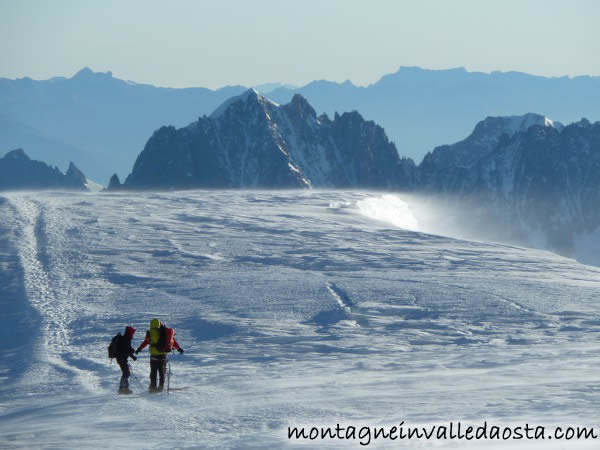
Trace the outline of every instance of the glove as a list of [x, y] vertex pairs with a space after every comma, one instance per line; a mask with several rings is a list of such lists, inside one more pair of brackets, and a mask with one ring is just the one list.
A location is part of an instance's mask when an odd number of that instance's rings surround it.
[[137, 359], [137, 357], [133, 355], [131, 355], [131, 359], [132, 357], [133, 361], [136, 361]]
[[184, 352], [185, 351], [181, 348], [179, 348], [178, 351], [180, 354], [183, 354]]
[[140, 352], [140, 348], [139, 348], [135, 350], [135, 354], [138, 354]]

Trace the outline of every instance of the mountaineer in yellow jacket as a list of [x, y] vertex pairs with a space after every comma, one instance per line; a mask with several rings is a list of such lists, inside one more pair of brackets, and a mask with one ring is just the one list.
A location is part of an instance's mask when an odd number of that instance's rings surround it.
[[[150, 344], [150, 381], [149, 392], [158, 392], [162, 391], [164, 387], [166, 363], [167, 363], [167, 355], [175, 348], [180, 354], [185, 353], [174, 338], [174, 330], [165, 326], [159, 319], [153, 318], [150, 323], [150, 329], [147, 330], [145, 339], [135, 352], [137, 354]], [[159, 377], [159, 383], [157, 388], [157, 372]]]

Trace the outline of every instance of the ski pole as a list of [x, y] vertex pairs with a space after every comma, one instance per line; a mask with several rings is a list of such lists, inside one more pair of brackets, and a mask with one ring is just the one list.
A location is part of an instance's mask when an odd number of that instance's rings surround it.
[[166, 364], [168, 364], [167, 381], [167, 395], [169, 395], [170, 391], [170, 384], [171, 372], [171, 368], [170, 361]]
[[142, 389], [144, 388], [142, 384], [139, 380], [138, 378], [133, 372], [131, 365], [128, 362], [128, 365], [130, 372], [132, 376], [136, 381], [137, 383], [140, 387]]

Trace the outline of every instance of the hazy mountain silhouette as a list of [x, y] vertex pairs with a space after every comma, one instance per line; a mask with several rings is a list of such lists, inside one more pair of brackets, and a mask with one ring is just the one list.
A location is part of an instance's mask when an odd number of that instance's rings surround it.
[[280, 88], [266, 94], [278, 103], [287, 103], [295, 93], [300, 93], [311, 103], [317, 112], [331, 115], [336, 111], [358, 110], [366, 119], [373, 120], [384, 128], [389, 138], [396, 143], [400, 155], [410, 157], [419, 163], [427, 152], [440, 145], [459, 141], [472, 130], [473, 124], [488, 116], [505, 116], [522, 115], [532, 111], [541, 112], [563, 123], [571, 123], [585, 116], [591, 120], [600, 120], [600, 77], [587, 76], [551, 78], [516, 72], [495, 72], [489, 73], [469, 72], [462, 68], [446, 70], [428, 70], [415, 67], [402, 67], [395, 73], [387, 75], [368, 87], [358, 87], [349, 82], [337, 83], [326, 81], [315, 81], [297, 89]]
[[87, 190], [86, 185], [86, 176], [76, 167], [74, 163], [70, 162], [67, 172], [64, 174], [56, 167], [52, 167], [41, 161], [30, 159], [22, 149], [15, 149], [5, 154], [0, 160], [0, 191], [9, 190], [63, 189], [74, 190]]
[[14, 80], [0, 78], [0, 115], [0, 148], [24, 147], [34, 157], [42, 159], [50, 164], [62, 166], [70, 160], [76, 160], [90, 178], [106, 184], [111, 174], [116, 171], [123, 176], [128, 173], [149, 135], [157, 128], [165, 123], [182, 126], [194, 121], [202, 114], [209, 113], [226, 99], [245, 90], [243, 87], [227, 87], [215, 91], [203, 88], [171, 89], [124, 81], [113, 77], [111, 73], [97, 73], [85, 67], [70, 79], [61, 77], [40, 81], [25, 78]]
[[[0, 148], [24, 148], [34, 157], [62, 167], [72, 160], [77, 161], [89, 177], [105, 184], [115, 171], [123, 178], [130, 172], [136, 157], [153, 131], [166, 124], [182, 127], [211, 112], [226, 99], [241, 93], [247, 88], [236, 86], [213, 90], [202, 88], [174, 89], [135, 83], [114, 78], [110, 72], [98, 73], [86, 68], [70, 78], [59, 77], [41, 81], [26, 78], [14, 80], [0, 78]], [[463, 69], [429, 70], [413, 67], [402, 67], [398, 72], [387, 75], [368, 87], [358, 87], [349, 82], [314, 81], [297, 89], [282, 87], [266, 94], [281, 104], [290, 102], [295, 93], [299, 93], [310, 102], [318, 115], [357, 110], [366, 120], [372, 120], [384, 128], [388, 137], [395, 142], [400, 155], [412, 157], [418, 164], [425, 154], [437, 146], [461, 140], [482, 117], [521, 115], [531, 111], [541, 112], [566, 124], [586, 117], [593, 121], [600, 119], [600, 77], [551, 78], [512, 72], [477, 73]], [[278, 84], [260, 86], [265, 90]]]

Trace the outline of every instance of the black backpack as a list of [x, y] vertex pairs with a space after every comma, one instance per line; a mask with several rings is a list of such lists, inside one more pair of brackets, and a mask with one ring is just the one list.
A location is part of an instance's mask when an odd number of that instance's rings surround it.
[[123, 337], [120, 332], [117, 335], [113, 337], [109, 346], [108, 347], [108, 357], [111, 359], [116, 358], [120, 356], [121, 346], [121, 342]]

